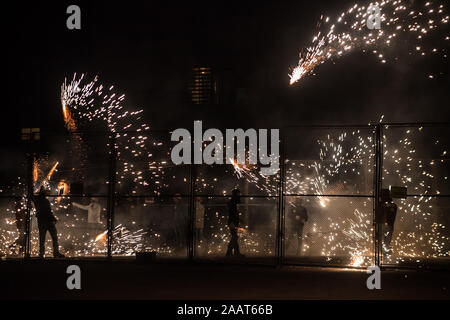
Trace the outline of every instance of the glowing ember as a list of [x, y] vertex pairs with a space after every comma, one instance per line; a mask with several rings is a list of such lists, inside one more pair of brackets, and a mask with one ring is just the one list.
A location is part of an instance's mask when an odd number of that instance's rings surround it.
[[107, 243], [106, 242], [107, 231], [108, 232], [107, 230], [101, 233], [102, 234], [97, 235], [94, 241], [97, 242]]

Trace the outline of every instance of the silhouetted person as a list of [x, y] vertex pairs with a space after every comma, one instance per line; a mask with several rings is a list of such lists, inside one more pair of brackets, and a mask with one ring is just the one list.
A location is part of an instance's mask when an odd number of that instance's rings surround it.
[[230, 232], [231, 238], [227, 249], [226, 256], [231, 256], [233, 255], [241, 257], [243, 256], [239, 250], [238, 236], [239, 220], [239, 213], [236, 205], [240, 203], [240, 192], [237, 188], [232, 191], [232, 197], [228, 204], [228, 225]]
[[392, 202], [392, 198], [389, 189], [381, 189], [381, 200], [379, 204], [378, 208], [376, 212], [376, 218], [378, 237], [382, 242], [383, 256], [386, 258], [388, 254], [391, 254], [391, 242], [393, 234], [397, 210], [397, 205]]
[[76, 202], [71, 203], [75, 206], [83, 210], [87, 210], [88, 212], [88, 223], [95, 223], [100, 224], [101, 222], [100, 216], [101, 212], [101, 206], [97, 198], [91, 198], [90, 204], [88, 205], [83, 205]]
[[289, 204], [288, 212], [287, 212], [290, 223], [290, 239], [289, 243], [292, 243], [292, 239], [296, 240], [297, 244], [296, 254], [301, 256], [302, 242], [304, 225], [308, 219], [307, 210], [302, 204], [302, 198], [298, 198]]
[[36, 216], [38, 221], [39, 237], [39, 242], [40, 246], [39, 257], [43, 258], [45, 253], [45, 241], [47, 230], [50, 234], [52, 239], [53, 247], [53, 256], [58, 258], [65, 257], [59, 251], [57, 232], [55, 224], [57, 220], [53, 214], [51, 208], [49, 200], [46, 198], [47, 192], [44, 187], [41, 187], [39, 192], [37, 196], [33, 196], [32, 199], [36, 209]]
[[201, 242], [204, 238], [204, 225], [205, 211], [205, 207], [202, 202], [200, 198], [196, 198], [195, 215], [195, 224], [196, 236], [197, 242]]
[[177, 193], [173, 199], [174, 205], [174, 218], [175, 230], [174, 228], [175, 234], [175, 244], [177, 249], [180, 250], [186, 248], [188, 231], [188, 225], [187, 214], [189, 209], [185, 202], [182, 199], [181, 195]]
[[25, 229], [26, 221], [25, 223], [26, 216], [26, 212], [22, 205], [22, 198], [20, 197], [15, 197], [14, 200], [14, 209], [16, 221], [16, 226], [19, 233], [19, 235], [15, 242], [10, 246], [10, 248], [14, 247], [18, 247], [18, 254], [20, 254], [24, 252], [26, 238], [25, 237]]

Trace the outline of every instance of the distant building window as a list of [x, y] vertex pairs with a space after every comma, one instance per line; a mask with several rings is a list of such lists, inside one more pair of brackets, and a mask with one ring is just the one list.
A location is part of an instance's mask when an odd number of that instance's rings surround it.
[[22, 128], [21, 131], [21, 140], [26, 140], [24, 141], [31, 140], [40, 140], [40, 128]]
[[192, 81], [190, 87], [191, 100], [193, 104], [207, 104], [211, 103], [214, 91], [214, 84], [213, 82], [211, 68], [207, 67], [193, 67], [192, 70]]

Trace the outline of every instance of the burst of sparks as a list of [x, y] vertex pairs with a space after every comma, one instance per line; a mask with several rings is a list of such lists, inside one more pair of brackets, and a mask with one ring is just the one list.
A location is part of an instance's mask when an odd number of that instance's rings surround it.
[[[333, 21], [328, 17], [324, 20], [322, 15], [320, 22], [321, 30], [313, 37], [312, 44], [300, 53], [298, 65], [294, 68], [289, 76], [291, 85], [297, 82], [306, 76], [313, 73], [317, 66], [331, 59], [338, 58], [354, 50], [370, 51], [378, 57], [382, 63], [386, 63], [387, 59], [383, 51], [400, 41], [403, 37], [409, 40], [410, 46], [407, 50], [410, 55], [414, 54], [423, 56], [440, 53], [443, 58], [447, 58], [447, 52], [445, 48], [439, 49], [434, 46], [429, 46], [422, 44], [425, 37], [433, 31], [448, 23], [449, 17], [444, 11], [444, 5], [436, 1], [428, 2], [416, 10], [411, 2], [404, 0], [385, 0], [377, 3], [371, 3], [366, 6], [356, 4], [340, 14]], [[367, 9], [372, 5], [378, 5], [380, 9], [381, 29], [367, 29], [366, 23], [371, 13]], [[448, 41], [448, 34], [440, 35], [443, 41]], [[430, 80], [434, 78], [433, 74], [429, 76]], [[392, 60], [398, 60], [397, 56]]]

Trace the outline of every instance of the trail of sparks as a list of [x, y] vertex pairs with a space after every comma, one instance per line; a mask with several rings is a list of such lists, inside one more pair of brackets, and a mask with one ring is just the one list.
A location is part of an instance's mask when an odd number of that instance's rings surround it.
[[[366, 6], [356, 4], [337, 16], [334, 22], [328, 17], [321, 17], [319, 25], [321, 29], [314, 37], [311, 45], [301, 52], [298, 64], [289, 75], [291, 85], [302, 79], [306, 76], [313, 73], [315, 68], [321, 64], [332, 59], [338, 58], [354, 50], [370, 51], [378, 56], [382, 64], [387, 62], [387, 58], [383, 52], [403, 40], [410, 46], [406, 48], [409, 53], [424, 56], [434, 54], [441, 54], [443, 58], [447, 58], [447, 49], [427, 45], [422, 41], [432, 32], [449, 22], [449, 16], [444, 13], [444, 5], [434, 1], [426, 2], [422, 7], [415, 9], [413, 3], [403, 0], [385, 0], [380, 2], [371, 3]], [[366, 25], [367, 20], [372, 13], [367, 9], [372, 5], [378, 5], [380, 9], [381, 28], [369, 30]], [[437, 35], [445, 41], [449, 41], [449, 34], [442, 34]], [[397, 56], [391, 60], [398, 60]], [[428, 78], [435, 78], [432, 74]]]
[[61, 101], [63, 113], [67, 128], [76, 135], [76, 130], [85, 130], [94, 126], [97, 130], [104, 128], [113, 135], [118, 161], [117, 175], [119, 187], [129, 181], [133, 183], [134, 189], [125, 191], [134, 194], [151, 186], [155, 187], [154, 193], [158, 194], [165, 185], [162, 181], [164, 170], [168, 165], [167, 161], [156, 159], [151, 150], [159, 147], [162, 151], [162, 142], [155, 137], [152, 139], [149, 134], [143, 132], [151, 128], [143, 119], [143, 110], [129, 111], [123, 107], [125, 95], [114, 93], [114, 85], [107, 88], [100, 84], [97, 76], [90, 82], [86, 81], [84, 75], [78, 78], [75, 73], [72, 80], [68, 85], [66, 80], [61, 88]]

